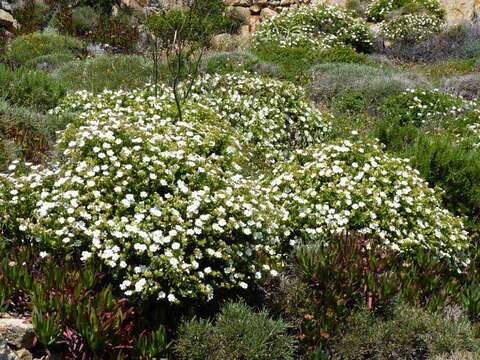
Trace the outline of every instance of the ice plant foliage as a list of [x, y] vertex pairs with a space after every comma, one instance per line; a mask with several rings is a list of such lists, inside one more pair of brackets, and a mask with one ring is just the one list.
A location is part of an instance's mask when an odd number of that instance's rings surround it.
[[329, 6], [322, 4], [310, 6], [304, 6], [288, 10], [263, 22], [259, 28], [254, 34], [254, 46], [260, 47], [266, 44], [271, 43], [283, 48], [299, 47], [304, 46], [314, 47], [320, 49], [327, 49], [335, 46], [346, 45], [350, 45], [359, 50], [364, 50], [369, 48], [372, 44], [372, 36], [365, 22], [350, 15], [344, 10], [334, 6]]
[[289, 214], [287, 225], [290, 229], [290, 237], [293, 242], [310, 242], [316, 240], [328, 239], [327, 235], [353, 230], [380, 241], [388, 249], [398, 253], [408, 254], [419, 248], [429, 251], [456, 266], [463, 267], [467, 261], [464, 252], [468, 245], [462, 222], [443, 208], [435, 193], [419, 175], [418, 171], [411, 168], [407, 160], [391, 157], [383, 153], [378, 145], [345, 140], [336, 143], [299, 150], [286, 163], [278, 165], [275, 170], [275, 176], [269, 184], [275, 203], [281, 203]]

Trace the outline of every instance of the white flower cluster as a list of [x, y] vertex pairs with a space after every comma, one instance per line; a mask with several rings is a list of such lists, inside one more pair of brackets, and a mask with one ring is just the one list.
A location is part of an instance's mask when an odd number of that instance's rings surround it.
[[303, 89], [290, 83], [257, 77], [246, 74], [234, 74], [220, 75], [208, 75], [197, 81], [192, 90], [192, 98], [197, 103], [201, 103], [210, 108], [242, 133], [245, 141], [250, 144], [256, 160], [269, 161], [281, 158], [283, 152], [302, 147], [321, 142], [330, 131], [332, 119], [330, 115], [321, 113], [306, 100]]
[[261, 47], [267, 44], [273, 44], [282, 48], [289, 48], [306, 46], [321, 49], [327, 49], [335, 46], [350, 45], [359, 50], [368, 49], [372, 44], [372, 37], [368, 27], [365, 22], [349, 15], [346, 11], [334, 6], [329, 6], [322, 4], [312, 6], [303, 6], [296, 8], [292, 8], [263, 22], [254, 34], [253, 43], [255, 47]]
[[434, 192], [420, 176], [418, 172], [410, 167], [407, 160], [390, 157], [384, 154], [378, 145], [346, 140], [338, 143], [314, 147], [304, 150], [298, 150], [288, 163], [278, 165], [274, 172], [276, 177], [268, 184], [275, 203], [282, 203], [289, 215], [287, 225], [290, 229], [292, 241], [328, 240], [328, 234], [342, 233], [347, 230], [355, 230], [381, 242], [386, 248], [399, 253], [412, 253], [419, 247], [425, 249], [459, 267], [464, 267], [468, 262], [463, 251], [468, 247], [468, 239], [461, 220], [455, 217], [442, 207]]
[[439, 33], [442, 31], [444, 24], [444, 20], [433, 15], [423, 14], [405, 14], [407, 15], [398, 16], [388, 21], [385, 21], [380, 24], [381, 35], [387, 40], [394, 42], [402, 41], [415, 42], [419, 42], [427, 40], [434, 35]]
[[[61, 153], [59, 161], [45, 169], [34, 167], [28, 175], [13, 174], [1, 177], [9, 186], [8, 194], [2, 193], [0, 206], [10, 205], [14, 207], [27, 200], [31, 202], [31, 214], [18, 220], [27, 236], [37, 239], [42, 251], [71, 251], [86, 262], [93, 256], [102, 260], [109, 267], [126, 295], [155, 295], [174, 303], [186, 298], [212, 298], [216, 289], [237, 287], [246, 288], [259, 279], [276, 273], [280, 258], [276, 250], [280, 241], [274, 205], [268, 201], [264, 190], [257, 181], [244, 176], [240, 164], [245, 162], [242, 150], [228, 122], [217, 116], [209, 109], [192, 103], [186, 104], [183, 122], [176, 120], [171, 92], [163, 91], [159, 99], [151, 95], [151, 89], [128, 92], [105, 92], [97, 96], [81, 93], [68, 97], [68, 109], [83, 109], [77, 119], [59, 137], [58, 148]], [[56, 109], [58, 114], [66, 109]]]

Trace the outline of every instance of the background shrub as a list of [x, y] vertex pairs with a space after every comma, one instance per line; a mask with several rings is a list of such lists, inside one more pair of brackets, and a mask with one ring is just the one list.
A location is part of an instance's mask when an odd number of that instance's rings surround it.
[[419, 43], [413, 43], [398, 42], [389, 47], [382, 50], [389, 56], [406, 61], [425, 62], [435, 62], [444, 61], [449, 59], [468, 58], [477, 56], [480, 52], [480, 26], [476, 23], [468, 23], [451, 27], [427, 40]]
[[90, 6], [80, 6], [73, 9], [71, 17], [71, 25], [76, 34], [85, 34], [94, 30], [95, 30], [98, 24], [100, 17], [97, 10]]
[[311, 79], [308, 85], [309, 96], [316, 102], [326, 104], [334, 98], [339, 98], [343, 101], [356, 99], [360, 102], [355, 110], [367, 110], [375, 113], [377, 108], [383, 100], [395, 94], [399, 94], [406, 89], [414, 86], [418, 83], [423, 83], [426, 81], [417, 75], [408, 72], [404, 73], [398, 72], [385, 67], [381, 68], [363, 64], [345, 64], [331, 63], [317, 65], [312, 68], [310, 72]]
[[346, 360], [350, 359], [354, 360], [367, 358], [378, 359], [415, 359], [431, 357], [444, 353], [459, 351], [477, 351], [479, 344], [474, 335], [472, 326], [466, 318], [461, 316], [456, 318], [446, 318], [437, 313], [431, 314], [423, 310], [406, 305], [401, 304], [394, 307], [392, 317], [380, 318], [376, 317], [367, 310], [362, 310], [348, 318], [346, 331], [336, 338], [332, 350], [332, 358]]
[[243, 303], [227, 303], [216, 317], [214, 324], [204, 320], [192, 320], [181, 325], [178, 339], [175, 346], [175, 352], [180, 360], [198, 360], [210, 359], [214, 360], [227, 359], [237, 360], [246, 359], [256, 359], [260, 360], [275, 359], [282, 360], [293, 359], [295, 340], [288, 333], [288, 324], [280, 320], [272, 320], [266, 311], [254, 312]]
[[52, 78], [46, 71], [40, 70], [32, 70], [25, 68], [20, 68], [9, 73], [9, 70], [4, 67], [0, 68], [0, 77], [5, 81], [0, 91], [0, 95], [6, 99], [11, 103], [20, 106], [33, 108], [39, 111], [45, 111], [55, 107], [66, 92], [66, 88], [62, 82]]
[[84, 48], [83, 43], [79, 40], [72, 37], [61, 35], [54, 32], [37, 33], [39, 32], [18, 37], [11, 42], [6, 53], [6, 58], [16, 64], [23, 64], [38, 57], [53, 54], [64, 53], [79, 54]]
[[443, 85], [443, 90], [454, 95], [462, 97], [466, 99], [471, 100], [477, 99], [480, 95], [480, 74], [470, 74], [446, 79]]
[[255, 48], [260, 48], [269, 43], [285, 48], [306, 47], [321, 49], [325, 49], [334, 46], [349, 45], [359, 51], [365, 51], [369, 50], [372, 44], [372, 37], [367, 25], [361, 20], [351, 16], [343, 10], [337, 7], [320, 4], [313, 6], [302, 6], [290, 9], [282, 13], [263, 22], [254, 34], [253, 43]]
[[239, 72], [240, 73], [246, 71], [251, 73], [255, 73], [272, 77], [279, 77], [281, 74], [281, 70], [278, 65], [277, 65], [263, 61], [255, 55], [248, 51], [244, 50], [239, 50], [241, 51], [211, 53], [205, 56], [202, 61], [201, 70], [206, 73], [212, 74], [217, 73], [223, 74]]
[[70, 90], [85, 90], [93, 92], [100, 92], [105, 89], [109, 89], [113, 90], [120, 89], [130, 89], [139, 87], [150, 81], [153, 73], [153, 67], [151, 62], [140, 56], [132, 55], [102, 55], [97, 57], [67, 63], [59, 68], [54, 72], [53, 77], [59, 81], [66, 84]]
[[75, 60], [77, 58], [73, 54], [69, 53], [56, 53], [37, 57], [28, 61], [23, 65], [27, 68], [35, 69], [40, 70], [44, 70], [50, 72], [55, 70], [59, 67], [67, 63]]
[[[39, 113], [27, 108], [12, 106], [6, 102], [0, 100], [0, 138], [4, 143], [4, 159], [22, 159], [33, 162], [38, 162], [48, 154], [46, 153], [54, 139], [56, 131], [62, 129], [65, 125], [66, 120], [56, 117]], [[3, 170], [6, 164], [4, 161], [0, 166]]]

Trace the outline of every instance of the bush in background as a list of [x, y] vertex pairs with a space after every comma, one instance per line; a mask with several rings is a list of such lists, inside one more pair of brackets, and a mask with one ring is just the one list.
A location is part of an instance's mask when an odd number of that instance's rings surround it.
[[359, 51], [365, 51], [369, 50], [372, 44], [372, 36], [366, 24], [361, 20], [353, 17], [343, 10], [337, 7], [319, 4], [314, 6], [302, 6], [297, 8], [293, 8], [283, 12], [279, 15], [271, 18], [263, 22], [254, 34], [253, 43], [255, 48], [260, 48], [268, 45], [272, 45], [281, 48], [288, 48], [305, 47], [321, 49], [326, 49], [334, 46], [349, 45]]
[[359, 108], [355, 109], [375, 113], [383, 100], [393, 95], [398, 94], [405, 90], [425, 81], [417, 75], [409, 73], [401, 73], [387, 68], [383, 68], [362, 64], [348, 64], [328, 63], [314, 66], [310, 72], [311, 79], [307, 88], [311, 99], [318, 103], [329, 104], [329, 102], [336, 98], [344, 102], [348, 96], [351, 100], [356, 98], [360, 101]]
[[398, 16], [386, 22], [382, 23], [380, 27], [381, 35], [384, 39], [394, 43], [402, 43], [415, 44], [430, 39], [436, 34], [440, 33], [444, 24], [443, 20], [435, 16], [423, 14], [406, 14], [408, 15]]
[[81, 41], [75, 38], [58, 34], [54, 32], [48, 32], [40, 33], [36, 32], [15, 38], [10, 44], [5, 55], [8, 61], [10, 61], [17, 65], [21, 65], [38, 57], [48, 55], [62, 53], [78, 54], [83, 51], [84, 45]]
[[474, 100], [480, 97], [480, 74], [471, 74], [467, 75], [461, 76], [446, 79], [443, 85], [443, 91], [450, 93], [456, 96], [460, 96], [468, 100]]
[[205, 320], [194, 320], [183, 323], [180, 327], [178, 340], [175, 345], [175, 352], [180, 360], [204, 360], [208, 359], [215, 360], [229, 359], [233, 360], [252, 359], [265, 360], [269, 359], [282, 360], [292, 360], [295, 350], [295, 341], [293, 337], [288, 335], [289, 325], [281, 320], [272, 320], [266, 311], [254, 312], [243, 303], [227, 303], [216, 317], [214, 324]]
[[2, 86], [0, 89], [0, 97], [3, 97], [12, 104], [24, 107], [30, 107], [39, 111], [44, 112], [56, 106], [60, 100], [66, 93], [66, 88], [62, 82], [52, 78], [48, 72], [41, 70], [31, 70], [23, 67], [13, 71], [0, 64], [0, 79], [2, 79]]
[[140, 56], [132, 55], [101, 55], [101, 56], [70, 62], [60, 67], [53, 73], [53, 77], [59, 81], [66, 84], [69, 90], [86, 90], [92, 92], [100, 92], [106, 89], [114, 90], [121, 89], [130, 89], [140, 87], [151, 80], [153, 69], [151, 62]]
[[459, 59], [475, 57], [480, 54], [480, 26], [476, 23], [469, 23], [467, 24], [462, 24], [448, 28], [448, 30], [440, 33], [425, 41], [413, 44], [411, 43], [398, 42], [389, 47], [382, 50], [386, 55], [406, 61], [425, 62], [435, 62], [444, 61], [450, 59]]
[[350, 317], [347, 321], [346, 331], [334, 339], [332, 349], [332, 359], [352, 360], [365, 359], [419, 359], [430, 358], [445, 353], [451, 353], [465, 351], [479, 351], [479, 341], [475, 338], [472, 326], [466, 318], [461, 315], [449, 318], [437, 313], [432, 314], [421, 309], [401, 304], [395, 306], [391, 315], [385, 318], [375, 317], [373, 313], [368, 310], [361, 310]]
[[208, 54], [204, 57], [201, 66], [201, 71], [210, 74], [218, 73], [222, 74], [233, 73], [240, 73], [245, 71], [275, 78], [280, 77], [281, 73], [279, 66], [274, 64], [263, 61], [255, 55], [245, 50], [226, 52], [219, 52]]
[[445, 16], [445, 11], [437, 0], [376, 0], [369, 5], [367, 11], [367, 20], [374, 22], [381, 22], [391, 17], [392, 13], [395, 15], [414, 14], [430, 14], [442, 20]]
[[94, 8], [90, 6], [79, 6], [72, 10], [71, 20], [71, 24], [72, 28], [76, 33], [81, 35], [93, 31], [97, 28], [100, 18], [98, 11]]

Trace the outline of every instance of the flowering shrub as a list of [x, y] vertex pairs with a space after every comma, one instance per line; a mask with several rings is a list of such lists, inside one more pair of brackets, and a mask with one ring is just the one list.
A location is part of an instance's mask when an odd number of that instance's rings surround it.
[[242, 133], [245, 141], [253, 146], [257, 157], [269, 159], [279, 159], [279, 153], [293, 148], [301, 148], [321, 141], [330, 130], [330, 116], [323, 114], [308, 103], [302, 89], [290, 83], [257, 77], [245, 74], [228, 74], [226, 75], [208, 75], [200, 79], [193, 87], [193, 100], [209, 107]]
[[407, 254], [419, 249], [430, 251], [436, 256], [462, 268], [469, 261], [465, 258], [464, 251], [468, 246], [466, 233], [463, 229], [462, 221], [443, 209], [435, 193], [419, 175], [417, 171], [410, 167], [407, 160], [391, 157], [383, 153], [378, 145], [345, 140], [341, 142], [297, 151], [288, 162], [277, 166], [275, 170], [275, 176], [269, 185], [275, 202], [283, 203], [288, 213], [288, 226], [291, 230], [290, 236], [292, 243], [325, 239], [326, 235], [340, 233], [351, 230], [364, 234], [381, 243], [387, 250]]
[[431, 90], [419, 89], [408, 89], [402, 93], [389, 99], [383, 107], [386, 116], [392, 118], [399, 118], [402, 125], [407, 124], [412, 124], [416, 126], [422, 126], [430, 124], [446, 118], [450, 119], [452, 118], [457, 119], [474, 110], [477, 106], [474, 102], [465, 100], [460, 97], [443, 93], [435, 89]]
[[[13, 225], [20, 224], [18, 228], [37, 240], [39, 248], [52, 254], [71, 252], [86, 262], [94, 255], [105, 263], [126, 295], [154, 295], [176, 303], [186, 298], [212, 298], [215, 289], [237, 287], [246, 289], [255, 281], [275, 272], [279, 257], [275, 251], [279, 240], [273, 204], [264, 195], [264, 190], [258, 183], [242, 174], [241, 165], [246, 160], [229, 124], [204, 107], [188, 103], [184, 116], [185, 122], [176, 121], [172, 93], [163, 88], [158, 99], [148, 90], [107, 92], [97, 96], [82, 92], [67, 98], [64, 108], [55, 109], [57, 113], [81, 108], [83, 113], [60, 135], [57, 145], [62, 157], [68, 158], [44, 169], [35, 166], [29, 174], [1, 176], [10, 186], [2, 188], [0, 206], [3, 210], [1, 221]], [[31, 202], [25, 212], [15, 217], [22, 207], [17, 208], [17, 204], [27, 205]]]
[[372, 37], [367, 25], [361, 20], [353, 17], [343, 10], [337, 7], [320, 4], [320, 5], [293, 8], [263, 22], [255, 33], [253, 41], [255, 47], [260, 48], [266, 43], [273, 43], [282, 48], [300, 47], [304, 46], [322, 49], [330, 48], [334, 46], [345, 45], [350, 45], [359, 50], [367, 50], [372, 44]]
[[392, 11], [397, 11], [401, 8], [403, 13], [417, 14], [420, 13], [426, 13], [441, 19], [445, 18], [445, 11], [437, 0], [376, 0], [370, 4], [367, 10], [367, 20], [373, 22], [380, 22], [386, 19]]
[[424, 128], [431, 132], [446, 132], [453, 136], [453, 139], [458, 142], [474, 140], [472, 146], [476, 147], [478, 142], [478, 124], [480, 121], [480, 109], [476, 101], [470, 101], [458, 96], [443, 93], [437, 90], [410, 89], [400, 94], [389, 98], [383, 106], [384, 117], [391, 126], [398, 123], [398, 125], [404, 127], [410, 125], [420, 128]]
[[412, 42], [412, 43], [424, 41], [441, 32], [444, 23], [443, 19], [437, 17], [432, 15], [420, 14], [408, 14], [406, 15], [396, 17], [389, 21], [382, 22], [380, 27], [382, 36], [387, 40], [394, 42], [404, 41], [405, 42]]

